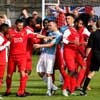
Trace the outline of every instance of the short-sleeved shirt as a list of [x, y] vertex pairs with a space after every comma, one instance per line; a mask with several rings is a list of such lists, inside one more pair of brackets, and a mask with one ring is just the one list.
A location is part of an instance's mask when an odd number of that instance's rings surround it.
[[56, 37], [52, 40], [48, 40], [46, 43], [46, 44], [50, 43], [54, 43], [55, 45], [49, 48], [44, 48], [42, 49], [42, 53], [47, 53], [48, 54], [55, 55], [56, 51], [56, 47], [57, 45], [60, 41], [62, 36], [60, 32], [58, 31], [56, 32], [51, 32], [47, 35], [50, 36], [54, 36]]
[[26, 54], [27, 42], [28, 38], [34, 38], [38, 36], [35, 34], [29, 34], [24, 30], [23, 30], [19, 32], [14, 29], [11, 29], [9, 32], [10, 38], [11, 36], [10, 43], [11, 41], [10, 48], [10, 54]]
[[92, 48], [92, 52], [95, 53], [96, 53], [100, 54], [100, 29], [99, 29], [94, 32], [90, 34], [92, 35], [90, 35], [87, 47]]
[[[1, 51], [0, 52], [0, 65], [5, 65], [6, 63], [6, 48]], [[0, 35], [0, 46], [2, 46], [8, 42], [8, 41], [2, 34], [1, 32]]]
[[90, 67], [90, 71], [98, 71], [100, 67], [100, 29], [96, 30], [95, 32], [91, 33], [88, 43], [87, 47], [88, 46], [89, 49], [90, 47], [92, 50], [92, 54]]

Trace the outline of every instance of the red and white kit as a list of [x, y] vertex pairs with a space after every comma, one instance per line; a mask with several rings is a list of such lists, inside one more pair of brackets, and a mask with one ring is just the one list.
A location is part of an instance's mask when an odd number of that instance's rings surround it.
[[10, 45], [10, 42], [4, 37], [2, 33], [0, 33], [0, 88], [2, 85], [2, 81], [4, 74], [6, 66], [6, 61], [7, 63], [6, 59], [7, 61], [6, 56], [6, 47]]

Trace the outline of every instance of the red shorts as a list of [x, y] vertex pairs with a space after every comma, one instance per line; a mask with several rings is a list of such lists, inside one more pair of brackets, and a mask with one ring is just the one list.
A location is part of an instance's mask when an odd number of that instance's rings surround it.
[[82, 56], [76, 51], [78, 50], [74, 50], [70, 48], [66, 48], [65, 50], [64, 48], [64, 58], [66, 65], [67, 66], [69, 71], [72, 71], [77, 69], [77, 65], [76, 62], [81, 66], [85, 66], [85, 61], [84, 63]]
[[27, 70], [26, 69], [26, 55], [10, 55], [8, 61], [8, 74], [11, 74], [16, 71], [16, 66], [18, 66], [18, 70], [19, 72]]
[[26, 71], [31, 71], [32, 69], [32, 53], [28, 52], [27, 53], [27, 58], [26, 67]]
[[3, 78], [5, 71], [6, 67], [6, 63], [5, 65], [0, 65], [0, 78]]
[[54, 69], [59, 69], [60, 71], [62, 65], [63, 66], [64, 66], [64, 62], [63, 55], [61, 48], [61, 46], [59, 45], [57, 46], [56, 57], [54, 67]]
[[26, 65], [26, 69], [27, 71], [31, 71], [32, 69], [32, 58], [28, 59], [27, 60]]

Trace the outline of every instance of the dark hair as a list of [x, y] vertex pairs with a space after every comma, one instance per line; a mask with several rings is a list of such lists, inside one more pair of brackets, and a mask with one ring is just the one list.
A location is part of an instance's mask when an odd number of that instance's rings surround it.
[[46, 21], [50, 22], [49, 21], [46, 17], [43, 21], [44, 24], [45, 22]]
[[9, 28], [9, 25], [4, 23], [0, 25], [0, 31], [1, 31], [5, 28]]
[[0, 16], [0, 18], [3, 18], [3, 16]]
[[100, 19], [98, 19], [96, 23], [96, 27], [99, 28], [100, 28]]
[[15, 24], [22, 23], [24, 23], [22, 19], [17, 19], [15, 22]]
[[57, 21], [55, 20], [48, 20], [48, 23], [53, 22], [56, 24], [57, 24]]
[[30, 25], [31, 20], [32, 22], [33, 17], [28, 17], [26, 20], [27, 25]]
[[73, 17], [75, 20], [75, 18], [74, 14], [70, 13], [66, 13], [65, 15], [66, 17], [69, 16]]
[[87, 13], [83, 13], [81, 14], [80, 14], [78, 18], [82, 20], [85, 27], [89, 26], [88, 25], [89, 20], [90, 22], [90, 15]]

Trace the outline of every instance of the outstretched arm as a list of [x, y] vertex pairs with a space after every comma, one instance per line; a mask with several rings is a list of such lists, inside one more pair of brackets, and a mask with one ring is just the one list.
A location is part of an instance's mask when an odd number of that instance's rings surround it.
[[47, 44], [34, 44], [33, 47], [37, 49], [38, 48], [46, 48], [47, 46], [47, 48], [51, 47], [55, 45], [54, 43], [49, 43]]

